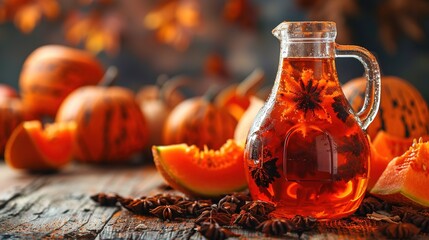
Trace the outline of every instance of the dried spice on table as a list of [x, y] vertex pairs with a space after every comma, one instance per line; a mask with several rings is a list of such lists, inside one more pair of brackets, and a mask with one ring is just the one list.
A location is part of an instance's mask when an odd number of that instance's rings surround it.
[[247, 203], [242, 207], [240, 208], [243, 210], [252, 213], [253, 215], [260, 216], [268, 216], [268, 214], [275, 210], [275, 205], [271, 203], [259, 200], [255, 201], [252, 201]]
[[238, 214], [236, 214], [232, 217], [234, 217], [234, 222], [232, 223], [247, 229], [251, 229], [254, 230], [262, 221], [266, 219], [266, 217], [262, 218], [264, 217], [258, 216], [259, 217], [254, 216], [251, 212], [247, 212], [243, 210]]
[[218, 224], [216, 223], [204, 222], [197, 226], [197, 231], [206, 238], [208, 239], [215, 240], [222, 240], [226, 239], [230, 237], [238, 237], [241, 235], [237, 234], [236, 234], [231, 231], [227, 229], [222, 227]]
[[231, 214], [238, 212], [239, 210], [246, 202], [247, 197], [246, 196], [234, 195], [226, 195], [226, 196], [219, 200], [218, 205], [219, 208]]
[[136, 213], [134, 214], [144, 215], [149, 214], [151, 210], [159, 206], [154, 199], [150, 198], [138, 198], [134, 199], [130, 198], [121, 198], [119, 201], [122, 206], [131, 212]]
[[213, 223], [217, 223], [222, 226], [229, 225], [230, 225], [232, 216], [228, 213], [224, 212], [220, 209], [215, 204], [210, 208], [212, 209], [204, 211], [196, 218], [195, 223], [199, 225], [200, 225], [205, 222]]
[[116, 206], [117, 203], [119, 198], [120, 198], [117, 194], [109, 193], [98, 193], [91, 196], [90, 197], [93, 201], [97, 202], [100, 206]]
[[151, 213], [159, 218], [163, 220], [167, 220], [169, 221], [174, 220], [177, 218], [182, 218], [185, 216], [184, 215], [181, 208], [175, 205], [162, 205], [160, 206], [159, 206], [154, 209], [150, 210], [150, 214]]
[[300, 235], [304, 232], [314, 230], [318, 225], [318, 220], [312, 217], [304, 217], [300, 215], [295, 215], [291, 220], [292, 224], [293, 222], [294, 231]]
[[211, 200], [182, 200], [175, 204], [178, 206], [182, 208], [187, 215], [192, 216], [197, 216], [203, 212], [203, 211], [210, 210], [213, 204]]
[[265, 234], [266, 235], [277, 236], [281, 236], [293, 230], [293, 225], [290, 220], [286, 219], [285, 219], [273, 218], [275, 219], [270, 219], [266, 220], [258, 225], [256, 228], [256, 230], [261, 232]]
[[361, 216], [366, 216], [366, 215], [382, 209], [383, 207], [383, 203], [377, 199], [373, 197], [366, 197], [362, 202], [361, 204], [355, 213], [356, 215]]
[[413, 224], [418, 227], [419, 227], [422, 232], [429, 233], [429, 216], [421, 213], [415, 212], [405, 212], [402, 218], [402, 221], [405, 222]]
[[411, 238], [416, 235], [420, 232], [420, 229], [414, 225], [409, 223], [388, 223], [379, 227], [379, 232], [386, 236], [386, 237], [396, 239], [407, 239]]

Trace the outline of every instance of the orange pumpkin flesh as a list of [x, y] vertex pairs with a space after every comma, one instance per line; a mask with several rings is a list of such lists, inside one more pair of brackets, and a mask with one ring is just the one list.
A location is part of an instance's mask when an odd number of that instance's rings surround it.
[[244, 189], [247, 185], [244, 171], [243, 152], [243, 147], [236, 144], [233, 140], [229, 140], [218, 150], [210, 150], [206, 148], [201, 150], [197, 147], [193, 145], [180, 144], [164, 146], [153, 146], [152, 151], [157, 169], [168, 183], [174, 188], [185, 193], [192, 196], [217, 197], [232, 192]]
[[22, 104], [20, 100], [16, 98], [0, 98], [0, 156], [3, 155], [7, 141], [15, 128], [25, 119], [25, 115], [22, 110]]
[[429, 191], [427, 190], [429, 181], [429, 142], [423, 142], [420, 138], [419, 142], [415, 141], [411, 147], [402, 155], [394, 158], [388, 165], [370, 192], [375, 195], [387, 201], [396, 203], [413, 205], [427, 207], [429, 206]]
[[58, 169], [66, 165], [71, 159], [74, 142], [74, 137], [76, 126], [75, 122], [69, 122], [50, 124], [43, 129], [41, 122], [37, 121], [27, 121], [19, 125], [13, 132], [7, 143], [5, 153], [5, 160], [8, 165], [13, 168], [31, 170], [53, 170]]
[[[377, 135], [372, 143], [378, 154], [389, 159], [393, 159], [394, 157], [399, 156], [406, 152], [413, 143], [414, 138], [409, 138], [397, 137], [390, 134], [384, 131], [377, 132]], [[421, 137], [425, 141], [429, 140], [429, 135], [426, 135]]]
[[368, 180], [367, 191], [370, 191], [374, 186], [377, 181], [384, 171], [386, 167], [388, 164], [392, 159], [391, 157], [387, 157], [379, 153], [376, 148], [375, 148], [373, 143], [370, 143], [371, 154], [370, 161], [370, 168]]

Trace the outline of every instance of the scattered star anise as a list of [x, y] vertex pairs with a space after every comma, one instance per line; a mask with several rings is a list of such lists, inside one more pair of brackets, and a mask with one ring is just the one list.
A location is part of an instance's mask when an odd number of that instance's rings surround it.
[[269, 184], [271, 184], [275, 179], [276, 178], [280, 178], [280, 175], [277, 170], [276, 163], [278, 159], [279, 158], [273, 158], [273, 159], [266, 161], [263, 162], [255, 166], [249, 166], [249, 168], [251, 175], [255, 182], [257, 186], [265, 188], [268, 188]]
[[159, 206], [154, 209], [150, 210], [150, 212], [159, 218], [164, 220], [168, 220], [170, 221], [182, 216], [183, 214], [182, 209], [179, 207], [175, 205], [163, 205]]
[[204, 211], [196, 218], [195, 223], [200, 225], [201, 224], [205, 222], [214, 223], [216, 223], [222, 226], [229, 225], [230, 225], [231, 221], [231, 215], [225, 212], [221, 212], [223, 211], [216, 206], [218, 205], [213, 204], [210, 210], [206, 210]]
[[279, 236], [283, 235], [294, 230], [293, 225], [290, 220], [274, 218], [275, 219], [269, 219], [259, 224], [256, 228], [256, 230], [266, 234], [266, 235]]
[[234, 213], [235, 213], [244, 205], [246, 200], [236, 195], [227, 195], [221, 199], [218, 203], [218, 207], [231, 214]]
[[196, 216], [202, 213], [203, 211], [210, 210], [212, 205], [212, 201], [210, 200], [192, 200], [194, 201], [188, 200], [183, 200], [175, 204], [176, 205], [182, 208], [186, 213], [187, 214], [191, 216]]
[[97, 202], [100, 206], [116, 206], [117, 203], [119, 198], [121, 197], [116, 194], [106, 193], [98, 193], [91, 196], [90, 197], [93, 201]]
[[243, 210], [240, 213], [235, 215], [234, 218], [235, 218], [233, 223], [237, 225], [241, 226], [248, 229], [255, 229], [261, 222], [261, 220], [254, 216], [251, 212], [247, 212]]
[[251, 201], [251, 202], [245, 204], [241, 209], [252, 214], [256, 216], [266, 216], [271, 212], [275, 210], [275, 205], [271, 203], [259, 200], [255, 201]]
[[197, 231], [206, 238], [212, 240], [222, 240], [226, 239], [230, 237], [239, 237], [240, 235], [228, 230], [222, 227], [218, 224], [216, 223], [204, 222], [197, 226]]
[[429, 217], [420, 213], [405, 212], [404, 217], [403, 215], [402, 221], [413, 224], [420, 228], [422, 232], [428, 233], [429, 231]]
[[312, 217], [304, 217], [300, 215], [296, 215], [291, 219], [291, 223], [293, 223], [294, 231], [298, 233], [298, 235], [301, 235], [303, 232], [312, 230], [316, 228], [318, 224], [318, 220]]
[[134, 199], [130, 198], [123, 198], [119, 199], [119, 201], [122, 206], [128, 210], [136, 214], [144, 215], [148, 214], [151, 210], [157, 207], [158, 205], [154, 199], [150, 198], [138, 198]]
[[420, 229], [414, 225], [409, 223], [388, 223], [379, 227], [379, 231], [384, 235], [389, 238], [398, 239], [407, 239], [411, 238], [416, 235], [420, 232]]
[[366, 216], [366, 215], [382, 209], [383, 208], [383, 204], [378, 200], [376, 198], [370, 197], [366, 197], [368, 198], [365, 198], [355, 213], [357, 215], [362, 216]]
[[149, 198], [153, 199], [157, 204], [158, 205], [172, 205], [177, 203], [180, 201], [184, 200], [184, 198], [183, 197], [178, 195], [164, 194], [158, 194]]

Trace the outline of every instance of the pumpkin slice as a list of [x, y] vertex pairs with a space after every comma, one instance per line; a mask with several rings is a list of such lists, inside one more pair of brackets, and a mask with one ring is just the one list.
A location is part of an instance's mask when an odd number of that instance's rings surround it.
[[387, 201], [395, 203], [406, 204], [411, 204], [417, 206], [429, 207], [429, 192], [427, 188], [429, 180], [429, 142], [423, 142], [421, 138], [418, 143], [416, 140], [411, 147], [402, 155], [395, 158], [389, 163], [377, 182], [370, 192], [375, 195]]
[[153, 146], [152, 149], [155, 163], [158, 170], [169, 184], [174, 188], [188, 195], [206, 197], [216, 197], [246, 188], [247, 184], [244, 170], [243, 153], [243, 147], [237, 144], [233, 140], [229, 140], [218, 150], [200, 149], [194, 145], [190, 146], [186, 144], [179, 144], [164, 146]]
[[[395, 157], [399, 156], [406, 152], [413, 143], [414, 138], [410, 137], [411, 138], [398, 137], [388, 133], [384, 131], [379, 131], [374, 139], [373, 143], [372, 143], [377, 152], [382, 156], [391, 159]], [[426, 136], [422, 136], [423, 141], [429, 140], [429, 136], [425, 135]]]
[[27, 121], [19, 125], [13, 132], [6, 145], [5, 156], [6, 163], [11, 167], [17, 169], [23, 169], [35, 171], [55, 170], [63, 167], [71, 161], [76, 125], [74, 122], [66, 122], [51, 124], [47, 124], [43, 130], [41, 121]]

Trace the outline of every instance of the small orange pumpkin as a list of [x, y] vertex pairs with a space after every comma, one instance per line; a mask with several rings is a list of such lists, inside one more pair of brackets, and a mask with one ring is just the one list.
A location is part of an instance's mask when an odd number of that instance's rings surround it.
[[39, 48], [30, 54], [24, 63], [20, 76], [19, 83], [22, 95], [24, 109], [40, 117], [47, 116], [54, 117], [61, 103], [69, 93], [78, 88], [85, 85], [95, 85], [102, 79], [104, 72], [103, 68], [99, 61], [94, 56], [87, 52], [80, 50], [63, 46], [55, 45], [47, 45]]
[[163, 78], [158, 78], [157, 84], [144, 87], [140, 90], [136, 97], [142, 111], [147, 121], [149, 128], [149, 146], [164, 144], [162, 138], [162, 133], [166, 119], [174, 107], [185, 99], [184, 95], [177, 89], [181, 86], [187, 84], [190, 82], [188, 78], [183, 76], [179, 76], [171, 79], [158, 81]]
[[[381, 93], [381, 99], [379, 111], [376, 117], [366, 131], [373, 140], [381, 129], [392, 136], [407, 138], [415, 138], [429, 134], [429, 112], [427, 104], [421, 94], [412, 84], [405, 80], [394, 76], [382, 76]], [[357, 78], [350, 81], [343, 85], [343, 90], [353, 109], [358, 110], [363, 104], [366, 82], [366, 78]]]
[[248, 77], [238, 84], [234, 84], [226, 88], [220, 92], [217, 96], [215, 100], [216, 105], [222, 108], [226, 108], [238, 121], [250, 105], [250, 98], [255, 95], [258, 89], [264, 80], [264, 72], [260, 69], [255, 69]]
[[6, 84], [0, 84], [0, 101], [1, 99], [10, 98], [18, 98], [18, 94], [15, 89], [10, 86]]
[[195, 97], [184, 101], [174, 108], [166, 120], [163, 133], [164, 144], [172, 144], [185, 143], [189, 145], [195, 145], [200, 148], [207, 147], [211, 149], [219, 149], [228, 139], [232, 139], [234, 135], [234, 131], [238, 121], [225, 109], [217, 106], [212, 102], [213, 96], [211, 92], [202, 97]]
[[128, 159], [134, 154], [141, 151], [145, 146], [148, 137], [146, 121], [138, 105], [135, 101], [133, 93], [129, 90], [122, 87], [85, 86], [76, 90], [65, 99], [57, 114], [56, 121], [75, 121], [77, 126], [76, 133], [76, 148], [74, 152], [74, 156], [81, 161], [100, 163], [101, 162], [120, 162]]
[[22, 111], [22, 102], [18, 99], [10, 98], [6, 99], [0, 99], [0, 155], [3, 155], [7, 141], [15, 128], [24, 120], [24, 115]]

